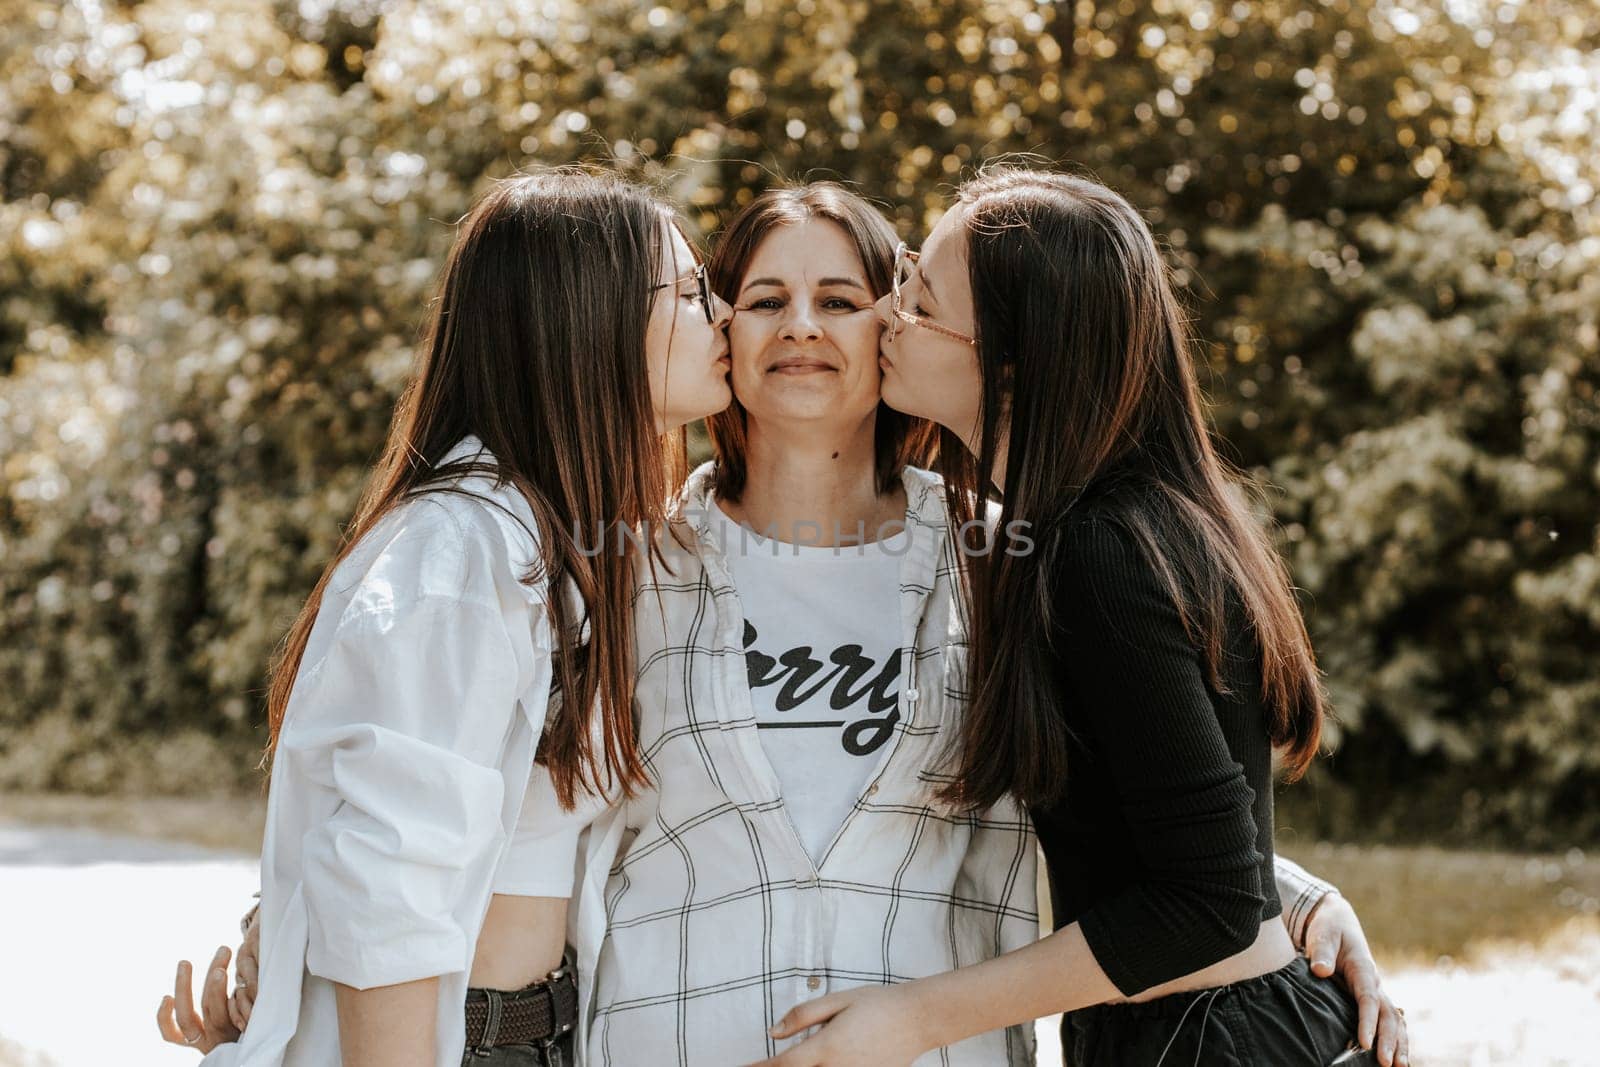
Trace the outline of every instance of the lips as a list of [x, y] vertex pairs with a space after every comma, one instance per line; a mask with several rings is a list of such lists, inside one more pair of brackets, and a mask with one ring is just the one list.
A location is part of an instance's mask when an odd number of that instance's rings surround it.
[[830, 364], [818, 358], [809, 356], [788, 356], [778, 360], [768, 367], [767, 373], [782, 373], [797, 374], [819, 372], [830, 372], [837, 369]]

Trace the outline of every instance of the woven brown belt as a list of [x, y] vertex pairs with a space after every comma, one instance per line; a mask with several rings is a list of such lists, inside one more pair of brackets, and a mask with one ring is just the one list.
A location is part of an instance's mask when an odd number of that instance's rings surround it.
[[545, 1048], [547, 1063], [559, 1064], [559, 1053], [553, 1047], [554, 1042], [575, 1028], [577, 1021], [577, 986], [572, 965], [566, 963], [546, 979], [514, 992], [474, 988], [468, 990], [465, 1003], [465, 1047], [477, 1055], [487, 1055], [492, 1048], [511, 1045], [536, 1045]]

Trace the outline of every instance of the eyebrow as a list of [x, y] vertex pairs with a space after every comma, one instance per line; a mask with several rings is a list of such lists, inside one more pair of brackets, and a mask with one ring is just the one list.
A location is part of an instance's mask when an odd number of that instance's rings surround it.
[[[866, 286], [857, 279], [846, 277], [824, 277], [817, 283], [819, 287], [836, 286], [846, 286], [868, 291]], [[763, 286], [785, 287], [786, 283], [779, 279], [771, 277], [765, 277], [748, 281], [740, 290]]]

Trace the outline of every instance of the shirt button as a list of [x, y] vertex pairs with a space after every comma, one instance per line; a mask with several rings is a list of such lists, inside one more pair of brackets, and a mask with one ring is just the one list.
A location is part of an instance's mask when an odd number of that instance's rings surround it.
[[819, 989], [821, 985], [821, 978], [814, 975], [809, 977], [806, 982], [808, 989], [814, 991]]
[[878, 791], [878, 784], [871, 784], [865, 792], [865, 795], [869, 797], [874, 796]]

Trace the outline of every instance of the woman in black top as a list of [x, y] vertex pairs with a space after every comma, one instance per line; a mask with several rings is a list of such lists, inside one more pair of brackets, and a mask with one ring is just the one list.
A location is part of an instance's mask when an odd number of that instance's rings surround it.
[[[1295, 778], [1316, 755], [1324, 709], [1319, 675], [1287, 573], [1208, 436], [1179, 307], [1149, 228], [1126, 200], [1092, 180], [1034, 171], [993, 170], [966, 184], [918, 257], [901, 249], [894, 292], [881, 303], [883, 394], [889, 404], [942, 425], [941, 463], [969, 551], [963, 554], [971, 611], [970, 700], [947, 800], [979, 808], [1012, 791], [1031, 806], [1053, 886], [1056, 932], [1035, 945], [971, 967], [898, 986], [832, 995], [796, 1008], [775, 1031], [780, 1037], [829, 1020], [821, 1033], [772, 1061], [781, 1065], [899, 1064], [971, 1034], [1059, 1012], [1070, 1066], [1192, 1064], [1316, 1067], [1331, 1063], [1407, 1063], [1406, 1046], [1347, 1054], [1357, 1034], [1357, 1009], [1340, 987], [1312, 977], [1284, 934], [1273, 876], [1273, 756]], [[996, 486], [1004, 491], [997, 515], [979, 510]], [[986, 552], [984, 518], [1006, 531]], [[1015, 524], [1022, 523], [1034, 550], [1018, 552]]]

